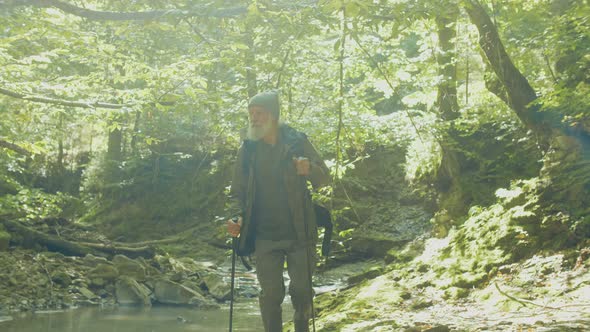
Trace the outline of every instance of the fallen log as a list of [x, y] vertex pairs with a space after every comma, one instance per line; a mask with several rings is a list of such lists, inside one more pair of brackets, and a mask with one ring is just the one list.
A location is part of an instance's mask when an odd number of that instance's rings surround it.
[[18, 241], [24, 246], [32, 247], [36, 244], [46, 247], [50, 251], [59, 252], [65, 255], [72, 256], [84, 256], [88, 254], [92, 254], [96, 256], [112, 256], [119, 254], [134, 258], [140, 257], [151, 258], [155, 255], [155, 249], [150, 246], [135, 247], [119, 246], [107, 244], [78, 242], [65, 240], [61, 238], [44, 233], [33, 229], [14, 221], [0, 219], [0, 223], [4, 225], [7, 231], [18, 235], [22, 240]]
[[145, 258], [152, 258], [155, 254], [155, 248], [151, 246], [141, 246], [137, 247], [129, 246], [125, 246], [118, 244], [117, 245], [113, 244], [92, 243], [82, 242], [78, 242], [78, 244], [82, 245], [89, 248], [95, 249], [113, 256], [119, 254], [124, 255], [130, 258], [144, 257]]

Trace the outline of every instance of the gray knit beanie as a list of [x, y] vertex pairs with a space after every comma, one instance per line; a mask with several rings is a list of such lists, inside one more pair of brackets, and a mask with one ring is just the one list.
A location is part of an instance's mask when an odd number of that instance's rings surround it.
[[277, 90], [272, 90], [259, 93], [254, 96], [249, 100], [248, 107], [249, 108], [253, 106], [259, 106], [264, 108], [268, 111], [277, 119], [278, 119], [280, 115], [280, 111], [279, 96]]

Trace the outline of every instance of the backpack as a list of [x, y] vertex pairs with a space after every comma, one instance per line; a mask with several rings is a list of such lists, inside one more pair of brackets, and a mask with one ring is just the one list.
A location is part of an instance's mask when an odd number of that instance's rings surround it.
[[333, 229], [333, 225], [330, 211], [326, 208], [313, 202], [314, 211], [316, 216], [316, 223], [318, 227], [324, 227], [324, 237], [322, 243], [322, 256], [328, 257], [330, 251], [330, 247]]

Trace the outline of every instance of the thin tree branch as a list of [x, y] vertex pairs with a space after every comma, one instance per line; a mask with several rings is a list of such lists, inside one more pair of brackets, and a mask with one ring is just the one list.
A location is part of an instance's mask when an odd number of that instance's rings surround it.
[[[92, 101], [70, 101], [48, 97], [28, 95], [10, 90], [0, 87], [0, 94], [6, 95], [15, 98], [34, 102], [54, 104], [64, 106], [86, 108], [95, 108], [118, 109], [134, 106], [136, 104], [117, 104]], [[174, 101], [162, 101], [158, 100], [157, 102], [144, 103], [147, 105], [152, 105], [156, 104], [164, 106], [172, 106], [176, 104]], [[159, 97], [160, 99], [163, 95]]]
[[473, 24], [478, 28], [479, 34], [479, 43], [496, 75], [502, 84], [506, 89], [509, 99], [508, 105], [514, 110], [522, 121], [532, 129], [536, 129], [533, 118], [531, 114], [531, 109], [527, 106], [537, 98], [536, 92], [525, 77], [516, 67], [507, 53], [501, 40], [496, 26], [482, 5], [478, 0], [467, 0], [463, 2], [463, 6], [467, 12]]
[[12, 143], [0, 138], [0, 147], [5, 148], [26, 156], [30, 156], [31, 152], [24, 148], [16, 144]]
[[46, 97], [28, 95], [21, 93], [13, 91], [0, 87], [0, 94], [6, 95], [15, 98], [35, 102], [54, 104], [64, 106], [87, 108], [99, 108], [116, 109], [120, 109], [131, 105], [125, 104], [116, 104], [100, 102], [92, 101], [71, 101]]
[[204, 7], [197, 7], [181, 9], [154, 10], [135, 12], [120, 12], [92, 10], [76, 6], [63, 1], [55, 0], [0, 0], [0, 7], [33, 6], [44, 8], [54, 7], [59, 9], [66, 13], [92, 20], [115, 21], [133, 21], [164, 20], [169, 18], [200, 17], [215, 17], [219, 18], [226, 17], [235, 17], [248, 11], [246, 7], [239, 7], [219, 9], [212, 9]]
[[545, 309], [558, 310], [562, 310], [563, 308], [576, 307], [589, 307], [590, 303], [577, 303], [565, 305], [557, 306], [551, 306], [544, 304], [537, 303], [533, 301], [528, 300], [515, 297], [500, 289], [496, 281], [494, 285], [500, 294], [506, 297], [511, 300], [519, 303], [525, 306], [531, 305], [536, 307], [540, 307]]
[[279, 89], [280, 87], [282, 75], [288, 61], [289, 56], [292, 50], [291, 46], [290, 48], [288, 48], [283, 59], [281, 67], [278, 72], [278, 76], [276, 85], [275, 86], [276, 89]]

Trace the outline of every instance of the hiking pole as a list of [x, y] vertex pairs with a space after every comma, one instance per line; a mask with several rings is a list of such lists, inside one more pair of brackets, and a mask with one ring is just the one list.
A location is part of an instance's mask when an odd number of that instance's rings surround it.
[[[313, 332], [316, 332], [315, 323], [315, 318], [314, 301], [313, 299], [314, 295], [312, 279], [312, 261], [310, 257], [310, 251], [311, 249], [315, 250], [315, 246], [310, 246], [307, 238], [304, 245], [306, 253], [307, 267], [307, 274], [309, 285], [310, 300], [311, 312], [311, 318], [312, 322]], [[304, 177], [300, 177], [300, 182], [303, 189], [304, 187], [304, 192], [309, 196], [309, 192], [307, 189], [307, 182]], [[309, 230], [308, 221], [304, 220], [305, 233], [306, 237], [310, 238]], [[305, 157], [299, 156], [293, 158], [296, 160], [309, 159]], [[308, 328], [309, 326], [309, 322], [307, 322]]]
[[[313, 300], [314, 294], [312, 280], [312, 271], [311, 273], [312, 266], [310, 256], [310, 249], [308, 245], [306, 243], [306, 249], [305, 247], [306, 253], [308, 266], [307, 269], [309, 285], [310, 292], [311, 316], [312, 322], [313, 332], [316, 332], [315, 321], [314, 298]], [[307, 233], [307, 222], [305, 222], [305, 228]], [[315, 251], [315, 248], [311, 248], [314, 249]]]
[[234, 293], [235, 272], [236, 252], [237, 239], [236, 237], [232, 237], [232, 257], [231, 276], [231, 280], [230, 301], [229, 326], [229, 332], [232, 332], [233, 316]]

